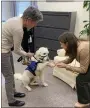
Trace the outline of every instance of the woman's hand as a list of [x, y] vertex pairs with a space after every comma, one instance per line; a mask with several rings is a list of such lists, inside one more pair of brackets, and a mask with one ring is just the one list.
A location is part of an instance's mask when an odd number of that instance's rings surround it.
[[56, 66], [60, 68], [66, 68], [67, 64], [66, 64], [62, 62], [61, 63], [57, 63]]
[[48, 66], [53, 67], [51, 68], [55, 67], [55, 64], [51, 59], [48, 64]]
[[27, 53], [27, 55], [26, 56], [30, 58], [35, 54], [33, 53], [29, 53], [31, 52]]

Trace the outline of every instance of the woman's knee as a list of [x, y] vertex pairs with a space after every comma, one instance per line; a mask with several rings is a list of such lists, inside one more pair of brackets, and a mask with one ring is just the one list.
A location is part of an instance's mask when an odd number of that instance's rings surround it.
[[76, 85], [83, 85], [84, 84], [84, 80], [82, 80], [80, 76], [77, 76], [76, 79]]
[[82, 76], [77, 76], [76, 79], [76, 86], [79, 86], [84, 87], [88, 85], [88, 82], [81, 77]]

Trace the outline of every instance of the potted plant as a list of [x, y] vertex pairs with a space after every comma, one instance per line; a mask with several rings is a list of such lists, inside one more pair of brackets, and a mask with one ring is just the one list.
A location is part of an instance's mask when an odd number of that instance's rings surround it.
[[[90, 21], [89, 20], [86, 20], [82, 22], [85, 23], [84, 28], [80, 33], [80, 36], [85, 35], [88, 37], [86, 38], [90, 38]], [[84, 7], [88, 13], [90, 10], [90, 1], [84, 1], [83, 5], [83, 9]]]

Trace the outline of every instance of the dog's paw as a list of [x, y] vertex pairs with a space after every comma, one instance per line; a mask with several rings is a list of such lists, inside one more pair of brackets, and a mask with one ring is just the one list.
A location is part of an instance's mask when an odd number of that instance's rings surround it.
[[47, 83], [43, 83], [43, 86], [46, 87], [49, 85]]
[[28, 86], [25, 86], [25, 87], [29, 92], [33, 90]]
[[29, 92], [33, 90], [31, 89], [30, 87], [28, 90]]

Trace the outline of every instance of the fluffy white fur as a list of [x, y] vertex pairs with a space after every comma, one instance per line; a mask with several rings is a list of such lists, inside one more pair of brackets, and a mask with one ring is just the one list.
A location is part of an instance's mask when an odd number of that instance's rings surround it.
[[[43, 63], [38, 63], [36, 71], [35, 70], [36, 76], [35, 76], [30, 72], [27, 70], [24, 71], [23, 74], [18, 73], [14, 74], [15, 79], [21, 80], [25, 88], [29, 91], [31, 91], [31, 89], [30, 85], [38, 85], [38, 83], [34, 82], [38, 79], [36, 78], [39, 78], [40, 82], [43, 86], [49, 86], [47, 85], [49, 84], [45, 83], [44, 78], [44, 71], [43, 73], [44, 68], [48, 65], [49, 61], [49, 57], [48, 56], [49, 52], [47, 48], [43, 47], [40, 47], [36, 52], [34, 56], [35, 57], [31, 57], [31, 61], [40, 61]], [[45, 56], [43, 60], [42, 59], [43, 56]]]

